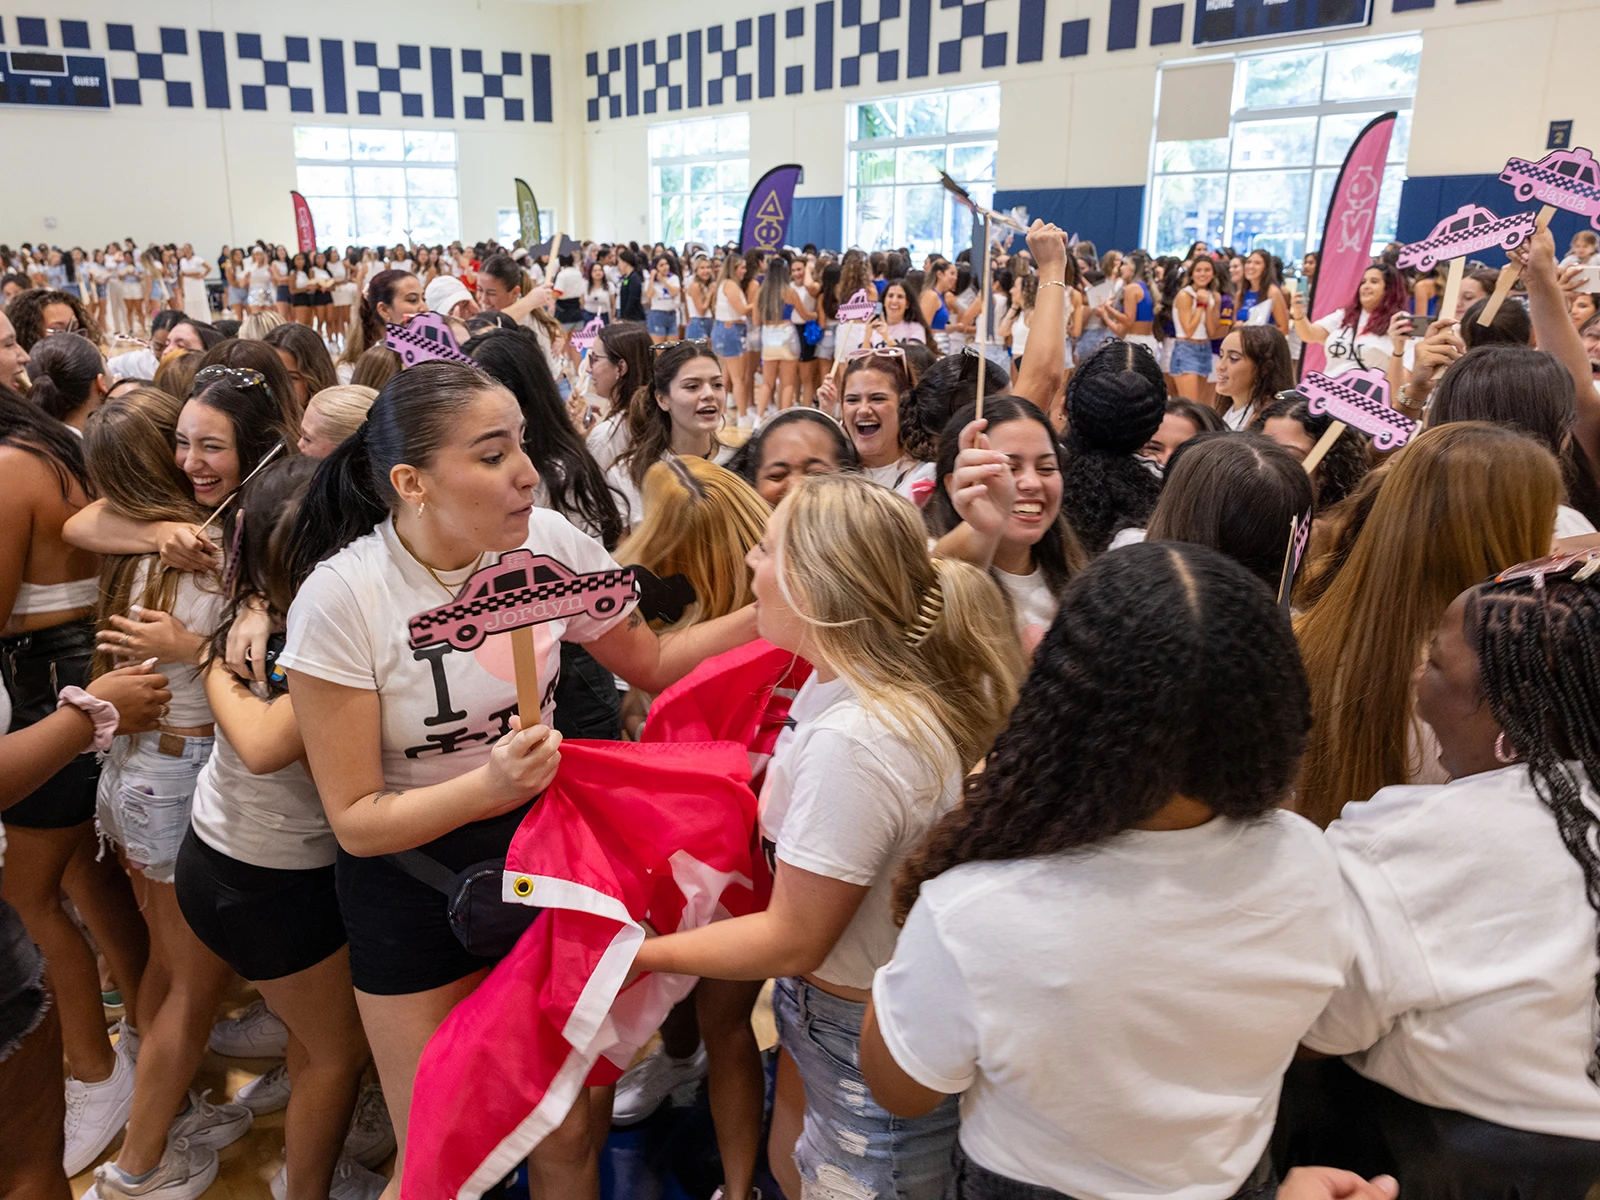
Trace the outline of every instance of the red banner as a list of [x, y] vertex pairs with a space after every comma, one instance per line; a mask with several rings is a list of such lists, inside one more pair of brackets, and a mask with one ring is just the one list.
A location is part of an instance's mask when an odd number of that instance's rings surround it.
[[[1312, 323], [1353, 302], [1363, 274], [1372, 261], [1373, 233], [1387, 155], [1397, 114], [1389, 111], [1370, 122], [1356, 138], [1346, 157], [1334, 189], [1322, 237], [1317, 270], [1306, 306], [1309, 319]], [[1302, 371], [1321, 371], [1327, 360], [1322, 345], [1306, 343]]]
[[293, 202], [299, 251], [309, 255], [317, 249], [314, 224], [310, 208], [303, 196], [296, 191], [291, 191], [291, 197]]

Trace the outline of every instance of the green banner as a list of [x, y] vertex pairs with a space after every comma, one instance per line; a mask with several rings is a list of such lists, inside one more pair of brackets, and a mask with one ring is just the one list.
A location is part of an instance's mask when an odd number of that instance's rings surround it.
[[532, 248], [542, 241], [537, 203], [532, 190], [526, 182], [519, 178], [515, 182], [518, 211], [521, 229], [521, 242], [524, 247]]

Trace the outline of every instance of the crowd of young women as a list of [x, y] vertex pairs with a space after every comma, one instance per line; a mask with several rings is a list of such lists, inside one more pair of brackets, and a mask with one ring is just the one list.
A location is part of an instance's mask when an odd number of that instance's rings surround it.
[[[810, 666], [761, 785], [759, 829], [775, 873], [765, 911], [647, 939], [635, 968], [702, 978], [620, 1086], [589, 1091], [528, 1161], [532, 1196], [595, 1197], [611, 1122], [642, 1121], [681, 1084], [705, 1076], [727, 1200], [825, 1198], [1393, 1197], [1497, 1197], [1580, 1196], [1600, 1178], [1600, 856], [1600, 702], [1592, 654], [1600, 626], [1599, 337], [1545, 233], [1521, 250], [1520, 320], [1429, 319], [1427, 291], [1377, 259], [1344, 309], [1312, 325], [1270, 255], [1104, 256], [1038, 223], [980, 297], [967, 264], [889, 254], [704, 254], [581, 245], [552, 263], [480, 249], [284, 259], [264, 246], [226, 255], [246, 318], [239, 329], [161, 312], [158, 343], [106, 360], [101, 318], [80, 290], [23, 287], [0, 314], [0, 668], [8, 733], [0, 742], [0, 1194], [58, 1199], [91, 1166], [99, 1199], [194, 1200], [258, 1114], [287, 1109], [279, 1198], [398, 1196], [417, 1063], [432, 1033], [495, 964], [458, 938], [433, 878], [497, 859], [561, 766], [561, 739], [634, 737], [653, 697], [705, 660], [760, 637]], [[633, 563], [679, 583], [678, 602], [538, 626], [540, 723], [523, 729], [503, 649], [411, 648], [406, 621], [522, 547], [588, 572]], [[1421, 432], [1388, 457], [1347, 429], [1308, 473], [1303, 465], [1331, 425], [1299, 396], [1289, 330], [1340, 364], [1388, 368]], [[403, 366], [385, 331], [431, 309], [451, 325], [466, 360]], [[227, 1098], [193, 1090], [206, 1049], [286, 1060]], [[770, 1094], [749, 1018], [768, 979], [779, 1040]], [[242, 978], [261, 1001], [217, 1024]]]

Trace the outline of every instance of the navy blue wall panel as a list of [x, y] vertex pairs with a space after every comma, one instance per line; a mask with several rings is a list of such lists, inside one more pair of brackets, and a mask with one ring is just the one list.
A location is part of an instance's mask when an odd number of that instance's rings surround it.
[[995, 209], [1004, 211], [1020, 205], [1026, 208], [1030, 219], [1041, 219], [1053, 223], [1082, 240], [1092, 241], [1101, 252], [1113, 248], [1127, 249], [1141, 245], [1141, 222], [1144, 186], [1120, 187], [996, 190]]
[[812, 243], [822, 248], [843, 249], [843, 196], [826, 196], [822, 197], [795, 197], [787, 241], [796, 247]]
[[[1410, 243], [1425, 238], [1439, 221], [1467, 203], [1481, 205], [1501, 216], [1536, 207], [1518, 204], [1509, 186], [1499, 181], [1498, 174], [1418, 177], [1408, 178], [1403, 184], [1399, 211], [1397, 240]], [[1580, 228], [1589, 228], [1588, 221], [1578, 215], [1559, 210], [1549, 226], [1555, 239], [1558, 258], [1565, 256], [1571, 238]], [[1497, 249], [1475, 256], [1488, 265], [1498, 267], [1505, 262], [1505, 254]]]

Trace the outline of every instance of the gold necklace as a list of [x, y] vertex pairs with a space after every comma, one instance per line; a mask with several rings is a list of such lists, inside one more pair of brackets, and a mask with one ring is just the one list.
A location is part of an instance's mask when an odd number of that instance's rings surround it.
[[[452, 600], [456, 594], [456, 590], [450, 587], [430, 565], [420, 558], [396, 529], [396, 537], [407, 552], [434, 580], [446, 593]], [[469, 572], [469, 577], [477, 571], [486, 551], [480, 551]]]

